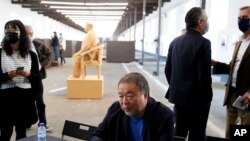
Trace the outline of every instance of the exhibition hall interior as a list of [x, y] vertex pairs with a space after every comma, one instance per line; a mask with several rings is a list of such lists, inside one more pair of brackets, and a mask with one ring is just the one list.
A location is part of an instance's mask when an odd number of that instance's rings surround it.
[[[73, 136], [82, 136], [77, 131], [73, 131], [74, 126], [78, 126], [79, 130], [90, 130], [92, 127], [96, 129], [104, 119], [110, 106], [116, 101], [121, 100], [120, 83], [120, 79], [124, 76], [131, 73], [138, 73], [144, 76], [148, 82], [150, 89], [150, 96], [170, 109], [174, 111], [175, 104], [170, 100], [165, 97], [170, 85], [166, 77], [168, 55], [172, 50], [169, 49], [173, 40], [180, 36], [183, 36], [186, 28], [185, 17], [187, 13], [191, 8], [196, 7], [206, 10], [208, 31], [201, 35], [210, 41], [211, 53], [211, 59], [224, 63], [229, 64], [232, 58], [237, 41], [241, 38], [242, 34], [238, 27], [238, 16], [240, 8], [246, 6], [250, 6], [250, 0], [130, 0], [0, 0], [0, 7], [1, 11], [0, 16], [0, 36], [1, 42], [6, 40], [6, 22], [13, 20], [20, 20], [26, 28], [26, 31], [29, 36], [27, 27], [32, 27], [32, 39], [37, 40], [49, 51], [49, 56], [46, 64], [42, 64], [39, 56], [40, 66], [44, 68], [47, 74], [42, 78], [43, 90], [42, 96], [45, 107], [47, 137], [55, 138], [55, 140], [66, 140], [73, 141], [88, 140], [90, 135], [86, 135], [85, 139], [81, 139]], [[226, 88], [225, 84], [230, 77], [226, 74], [215, 74], [211, 73], [211, 85], [213, 95], [211, 100], [206, 129], [207, 141], [211, 140], [225, 140], [226, 124], [226, 106], [223, 107]], [[27, 137], [33, 137], [36, 141], [38, 132], [39, 115], [38, 120], [25, 130]], [[14, 128], [10, 141], [16, 140], [16, 132]], [[68, 121], [72, 121], [71, 125], [66, 129], [65, 125]], [[175, 140], [185, 140], [176, 136]], [[88, 127], [83, 127], [82, 123], [90, 126]], [[4, 49], [2, 42], [0, 49]], [[69, 132], [76, 132], [73, 135]], [[190, 70], [181, 70], [184, 72]], [[178, 83], [183, 80], [179, 79]], [[195, 120], [192, 124], [196, 124]], [[211, 72], [213, 68], [211, 65]]]

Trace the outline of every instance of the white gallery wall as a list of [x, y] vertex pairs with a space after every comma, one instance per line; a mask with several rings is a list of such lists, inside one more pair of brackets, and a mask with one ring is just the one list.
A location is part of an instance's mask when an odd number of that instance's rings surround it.
[[[250, 6], [250, 0], [206, 0], [206, 10], [208, 15], [209, 25], [209, 31], [204, 36], [210, 40], [212, 45], [212, 57], [213, 59], [228, 63], [231, 59], [234, 48], [234, 44], [240, 37], [241, 33], [238, 29], [237, 23], [237, 19], [239, 8], [246, 6]], [[181, 30], [185, 28], [185, 23], [184, 19], [187, 11], [193, 7], [201, 7], [201, 0], [173, 0], [169, 3], [165, 3], [162, 9], [162, 16], [161, 37], [161, 41], [160, 56], [167, 56], [169, 45], [173, 39], [181, 34]], [[158, 32], [158, 11], [155, 11], [147, 16], [145, 21], [145, 38], [144, 51], [146, 52], [155, 54], [157, 45], [153, 40], [157, 38]], [[129, 32], [132, 32], [132, 36], [136, 30], [135, 43], [136, 41], [136, 49], [141, 51], [142, 47], [143, 25], [142, 20], [136, 24], [136, 28], [134, 31], [134, 25], [129, 29], [125, 31], [119, 36], [118, 40], [129, 40]], [[133, 36], [131, 39], [134, 40]]]
[[[237, 21], [238, 12], [240, 7], [250, 5], [250, 0], [206, 0], [206, 9], [209, 19], [209, 32], [203, 36], [211, 40], [212, 46], [212, 57], [213, 59], [228, 63], [231, 59], [235, 43], [239, 38], [242, 33], [238, 30]], [[34, 37], [45, 38], [51, 38], [54, 31], [62, 33], [66, 40], [77, 40], [82, 41], [85, 35], [84, 33], [50, 18], [39, 14], [38, 13], [27, 8], [23, 8], [18, 4], [11, 4], [11, 0], [0, 0], [0, 6], [1, 10], [0, 17], [0, 40], [2, 40], [4, 33], [4, 26], [6, 22], [13, 19], [20, 19], [24, 24], [33, 26], [34, 30]], [[201, 0], [171, 0], [171, 3], [165, 3], [162, 8], [162, 12], [161, 41], [160, 56], [167, 56], [169, 44], [173, 39], [181, 34], [181, 30], [185, 28], [185, 23], [184, 19], [188, 10], [193, 7], [200, 7], [201, 3]], [[158, 37], [158, 11], [155, 11], [147, 16], [145, 20], [145, 30], [144, 51], [155, 55], [157, 44], [154, 40]], [[143, 26], [142, 20], [136, 24], [136, 25], [125, 31], [117, 38], [120, 40], [135, 40], [137, 50], [141, 50], [142, 46]]]
[[53, 32], [56, 31], [58, 33], [62, 33], [65, 39], [68, 40], [77, 40], [82, 41], [85, 35], [84, 32], [82, 32], [74, 28], [68, 26], [41, 14], [37, 14], [37, 12], [36, 11], [32, 11], [28, 8], [22, 8], [21, 5], [17, 4], [11, 4], [11, 0], [1, 0], [0, 3], [0, 10], [1, 8], [0, 17], [0, 38], [1, 42], [4, 35], [4, 26], [6, 22], [10, 20], [17, 19], [21, 21], [26, 25], [30, 25], [33, 27], [34, 33], [34, 37], [45, 38], [51, 38], [52, 35], [53, 37]]
[[212, 43], [212, 55], [213, 59], [228, 63], [230, 62], [234, 49], [235, 44], [238, 40], [242, 34], [243, 33], [239, 31], [237, 21], [238, 23], [238, 17], [239, 9], [244, 6], [250, 6], [250, 1], [248, 0], [207, 0], [206, 10], [208, 11], [210, 25], [210, 29], [207, 36], [211, 41]]

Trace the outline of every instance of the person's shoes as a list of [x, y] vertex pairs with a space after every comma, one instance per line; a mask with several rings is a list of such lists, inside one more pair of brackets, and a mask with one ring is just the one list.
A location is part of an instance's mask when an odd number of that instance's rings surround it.
[[53, 128], [54, 127], [46, 126], [46, 132], [52, 132]]

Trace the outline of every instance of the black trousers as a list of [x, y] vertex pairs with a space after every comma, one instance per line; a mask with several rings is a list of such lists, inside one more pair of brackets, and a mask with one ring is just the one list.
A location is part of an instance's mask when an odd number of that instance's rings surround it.
[[66, 63], [63, 53], [63, 50], [61, 48], [60, 53], [60, 60], [61, 62], [60, 61], [61, 64]]
[[14, 88], [2, 89], [1, 88], [0, 99], [0, 125], [1, 135], [0, 140], [3, 141], [9, 141], [11, 137], [13, 132], [13, 128], [15, 127], [16, 133], [16, 139], [20, 139], [26, 137], [26, 130], [27, 126], [31, 125], [37, 122], [37, 112], [34, 99], [34, 96], [31, 88], [29, 89], [25, 89], [17, 87], [12, 87]]
[[[10, 141], [10, 139], [12, 135], [13, 131], [13, 127], [15, 126], [11, 125], [3, 125], [1, 128], [1, 133], [0, 140], [3, 141]], [[16, 126], [15, 124], [16, 136], [16, 140], [23, 138], [27, 137], [26, 136], [26, 126], [22, 124], [17, 124]]]
[[46, 118], [46, 114], [45, 110], [46, 106], [44, 102], [43, 95], [43, 84], [41, 81], [41, 85], [40, 87], [36, 98], [35, 99], [37, 109], [39, 121], [39, 123], [44, 123], [46, 126], [47, 122]]
[[188, 134], [188, 141], [206, 141], [206, 129], [209, 111], [210, 109], [210, 104], [208, 105], [203, 105], [191, 106], [175, 105], [174, 109], [176, 124], [176, 131], [175, 135], [178, 136], [184, 137], [186, 138]]

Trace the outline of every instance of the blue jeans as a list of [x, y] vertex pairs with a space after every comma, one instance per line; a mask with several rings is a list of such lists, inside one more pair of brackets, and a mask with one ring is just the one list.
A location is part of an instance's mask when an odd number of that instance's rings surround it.
[[59, 55], [59, 46], [53, 46], [54, 55], [55, 59], [55, 61], [58, 61]]

